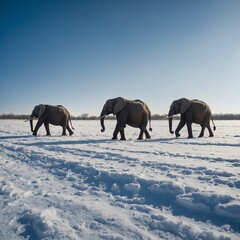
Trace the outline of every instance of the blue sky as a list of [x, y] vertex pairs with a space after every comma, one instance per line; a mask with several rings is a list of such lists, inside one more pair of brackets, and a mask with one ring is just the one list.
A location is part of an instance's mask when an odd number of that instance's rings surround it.
[[209, 103], [214, 113], [240, 113], [240, 107], [240, 1], [236, 0], [147, 0], [80, 0], [76, 1], [50, 0], [0, 0], [0, 113], [29, 114], [34, 106], [41, 103], [52, 104], [61, 104], [67, 107], [73, 115], [77, 116], [86, 113], [93, 115], [99, 115], [102, 107], [107, 99], [120, 96], [130, 99], [141, 99], [148, 104], [153, 113], [163, 114], [168, 112], [169, 106], [173, 100], [183, 97], [200, 99]]

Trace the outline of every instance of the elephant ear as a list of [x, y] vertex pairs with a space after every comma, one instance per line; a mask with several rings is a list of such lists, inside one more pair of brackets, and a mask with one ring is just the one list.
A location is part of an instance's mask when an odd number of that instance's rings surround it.
[[114, 106], [113, 113], [115, 115], [116, 115], [124, 108], [126, 104], [126, 100], [124, 98], [120, 97], [116, 99], [116, 102]]
[[40, 106], [39, 104], [38, 118], [40, 118], [42, 116], [46, 109], [46, 106], [42, 104]]
[[179, 100], [180, 102], [180, 113], [181, 115], [185, 113], [187, 111], [191, 104], [191, 101], [185, 98], [183, 98]]

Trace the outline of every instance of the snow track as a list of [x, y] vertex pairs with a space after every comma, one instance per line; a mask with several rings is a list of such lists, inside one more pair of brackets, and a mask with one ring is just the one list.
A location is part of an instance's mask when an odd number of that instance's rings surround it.
[[[99, 121], [74, 121], [76, 131], [72, 137], [60, 137], [61, 128], [51, 126], [52, 136], [48, 137], [44, 136], [44, 129], [40, 129], [40, 136], [34, 137], [29, 134], [29, 126], [21, 121], [0, 121], [0, 235], [5, 239], [162, 239], [240, 239], [240, 135], [235, 131], [240, 131], [240, 121], [221, 121], [215, 122], [218, 129], [214, 138], [186, 139], [187, 134], [183, 130], [181, 138], [175, 139], [168, 132], [167, 121], [153, 121], [154, 131], [150, 140], [137, 141], [138, 129], [126, 128], [127, 141], [114, 141], [110, 140], [116, 121], [106, 121], [107, 129], [105, 133], [100, 133]], [[193, 134], [197, 136], [199, 130], [196, 125]]]

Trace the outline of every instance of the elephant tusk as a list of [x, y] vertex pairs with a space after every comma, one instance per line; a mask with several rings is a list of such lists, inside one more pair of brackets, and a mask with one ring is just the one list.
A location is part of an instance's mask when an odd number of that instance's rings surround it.
[[101, 116], [99, 116], [99, 119], [105, 118], [107, 116], [105, 115]]
[[167, 119], [169, 119], [173, 117], [173, 116], [168, 117], [170, 116], [166, 116]]
[[26, 120], [24, 121], [27, 122], [33, 119], [34, 118], [30, 118]]

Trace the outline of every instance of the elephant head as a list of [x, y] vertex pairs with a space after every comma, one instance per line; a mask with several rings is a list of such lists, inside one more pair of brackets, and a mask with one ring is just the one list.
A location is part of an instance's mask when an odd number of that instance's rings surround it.
[[105, 130], [104, 120], [105, 116], [106, 116], [110, 114], [116, 115], [124, 108], [126, 104], [126, 100], [124, 98], [120, 97], [116, 98], [107, 100], [103, 107], [103, 108], [100, 115], [100, 121], [102, 129], [101, 130], [103, 133]]
[[42, 116], [46, 109], [45, 105], [41, 104], [36, 106], [35, 106], [31, 114], [30, 119], [30, 124], [31, 130], [33, 133], [33, 118], [40, 118]]
[[172, 135], [175, 132], [173, 131], [172, 130], [172, 117], [175, 115], [180, 113], [181, 115], [185, 113], [187, 111], [191, 104], [191, 101], [185, 98], [181, 98], [181, 99], [173, 101], [170, 107], [169, 114], [168, 112], [169, 124], [169, 130]]

